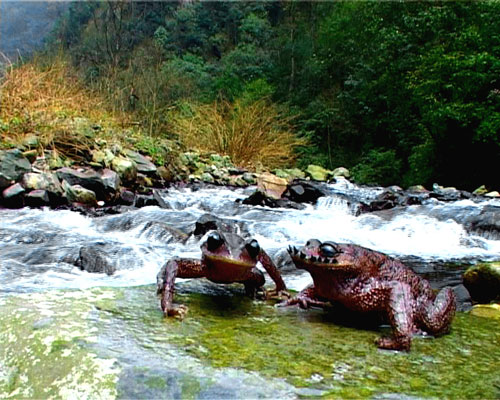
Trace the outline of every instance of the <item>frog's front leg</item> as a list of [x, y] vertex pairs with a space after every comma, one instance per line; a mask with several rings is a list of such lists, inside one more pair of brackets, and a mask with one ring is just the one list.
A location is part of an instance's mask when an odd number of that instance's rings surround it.
[[245, 287], [245, 292], [249, 297], [254, 298], [259, 290], [262, 290], [263, 286], [265, 283], [265, 278], [262, 272], [258, 268], [253, 268], [248, 279], [243, 282]]
[[318, 297], [314, 285], [310, 285], [300, 292], [299, 292], [297, 296], [290, 299], [280, 304], [280, 306], [289, 306], [298, 304], [300, 308], [305, 309], [312, 307], [318, 307], [323, 308], [327, 307], [330, 303], [320, 300]]
[[279, 271], [272, 260], [269, 256], [264, 250], [260, 249], [257, 259], [262, 265], [271, 278], [275, 283], [275, 289], [266, 292], [266, 297], [271, 298], [275, 297], [278, 298], [282, 298], [284, 295], [287, 299], [290, 297], [285, 284], [283, 280]]
[[161, 295], [160, 305], [165, 316], [176, 316], [183, 318], [187, 311], [187, 307], [183, 305], [174, 305], [173, 302], [175, 277], [186, 278], [195, 278], [204, 277], [206, 274], [206, 268], [202, 261], [198, 259], [172, 258], [161, 269], [157, 276], [157, 294]]

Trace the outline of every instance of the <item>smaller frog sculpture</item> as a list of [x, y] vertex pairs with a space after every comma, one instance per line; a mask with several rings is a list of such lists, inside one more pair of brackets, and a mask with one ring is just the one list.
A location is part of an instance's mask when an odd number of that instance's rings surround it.
[[357, 312], [377, 312], [387, 319], [393, 329], [393, 336], [379, 339], [377, 343], [379, 348], [410, 351], [412, 335], [423, 331], [438, 336], [448, 332], [456, 309], [455, 293], [449, 288], [444, 288], [436, 295], [426, 280], [420, 277], [399, 261], [379, 252], [352, 244], [342, 244], [331, 242], [322, 242], [316, 239], [311, 239], [301, 248], [289, 247], [288, 251], [297, 268], [306, 270], [311, 274], [314, 284], [306, 288], [295, 297], [287, 301], [284, 305], [298, 304], [302, 309], [312, 306], [323, 307], [329, 303], [340, 303], [348, 309]]
[[[258, 292], [262, 292], [266, 298], [288, 296], [286, 286], [279, 271], [271, 259], [255, 239], [246, 241], [237, 234], [228, 232], [212, 231], [208, 236], [205, 242], [200, 246], [202, 253], [201, 259], [183, 258], [174, 258], [168, 261], [161, 269], [157, 275], [157, 292], [161, 298], [161, 308], [165, 316], [177, 316], [182, 318], [188, 310], [186, 306], [173, 304], [175, 278], [200, 278], [204, 277], [215, 283], [229, 283], [240, 282], [244, 284], [247, 296], [254, 297]], [[275, 283], [276, 287], [271, 291], [265, 291], [263, 287], [265, 280], [264, 275], [256, 266], [259, 261]]]

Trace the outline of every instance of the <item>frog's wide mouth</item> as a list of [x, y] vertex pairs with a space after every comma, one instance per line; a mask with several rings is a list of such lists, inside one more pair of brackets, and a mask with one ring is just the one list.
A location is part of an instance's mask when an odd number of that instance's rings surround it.
[[211, 254], [205, 254], [204, 257], [209, 261], [218, 265], [222, 265], [226, 267], [231, 268], [251, 269], [255, 267], [255, 263], [244, 260], [238, 258], [234, 258], [230, 257]]
[[308, 266], [306, 265], [321, 267], [325, 268], [334, 269], [349, 266], [346, 264], [339, 263], [337, 257], [325, 257], [318, 254], [318, 252], [313, 252], [316, 254], [310, 254], [312, 253], [310, 249], [304, 249], [306, 248], [299, 249], [293, 246], [289, 246], [287, 250], [291, 257], [294, 263], [297, 265]]

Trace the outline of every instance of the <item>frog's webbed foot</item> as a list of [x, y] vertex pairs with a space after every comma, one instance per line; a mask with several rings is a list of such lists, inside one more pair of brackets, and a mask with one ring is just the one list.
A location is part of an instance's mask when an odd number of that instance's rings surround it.
[[382, 337], [375, 341], [376, 345], [381, 349], [393, 350], [406, 351], [410, 351], [411, 341], [411, 337], [397, 337], [399, 338], [391, 337]]
[[318, 307], [322, 308], [327, 307], [328, 303], [317, 299], [315, 292], [315, 289], [313, 285], [311, 285], [299, 293], [296, 297], [291, 298], [277, 305], [283, 307], [296, 305], [298, 304], [300, 308], [305, 309], [312, 307]]
[[177, 305], [172, 304], [168, 309], [164, 310], [164, 316], [176, 317], [182, 320], [184, 318], [188, 311], [188, 307], [184, 305], [181, 304]]
[[291, 297], [290, 293], [286, 290], [280, 290], [276, 288], [275, 289], [269, 290], [265, 290], [265, 299], [268, 300], [277, 300], [282, 301], [289, 300]]
[[164, 265], [157, 276], [157, 292], [160, 296], [160, 305], [165, 317], [170, 316], [174, 316], [182, 319], [188, 311], [187, 307], [183, 305], [173, 305], [175, 277], [188, 278], [202, 277], [205, 276], [204, 265], [201, 260], [191, 259], [173, 258]]

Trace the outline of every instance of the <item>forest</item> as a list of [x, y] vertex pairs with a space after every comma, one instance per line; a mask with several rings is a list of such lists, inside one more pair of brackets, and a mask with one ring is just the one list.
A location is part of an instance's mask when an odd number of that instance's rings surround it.
[[481, 184], [491, 187], [500, 183], [496, 172], [500, 161], [500, 2], [140, 2], [111, 1], [107, 2], [73, 2], [49, 40], [49, 52], [65, 52], [85, 83], [104, 94], [116, 111], [133, 113], [154, 137], [171, 137], [183, 131], [187, 117], [200, 121], [199, 130], [214, 129], [207, 120], [233, 120], [250, 109], [291, 131], [296, 139], [293, 159], [300, 167], [312, 163], [329, 168], [344, 166], [350, 168], [356, 181], [369, 184], [410, 186], [416, 184], [431, 185], [436, 182], [472, 190]]

